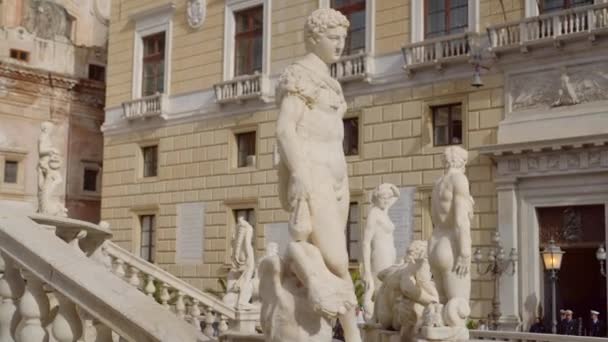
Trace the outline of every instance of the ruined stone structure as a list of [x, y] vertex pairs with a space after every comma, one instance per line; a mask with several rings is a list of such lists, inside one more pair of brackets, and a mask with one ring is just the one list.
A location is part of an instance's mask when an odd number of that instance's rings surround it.
[[37, 211], [38, 165], [37, 141], [42, 121], [49, 121], [56, 127], [51, 141], [64, 158], [60, 176], [64, 181], [56, 191], [68, 210], [69, 217], [98, 222], [101, 189], [102, 137], [100, 129], [103, 119], [107, 33], [109, 22], [110, 2], [106, 0], [88, 0], [84, 1], [17, 0], [0, 3], [0, 118], [0, 204], [29, 212]]

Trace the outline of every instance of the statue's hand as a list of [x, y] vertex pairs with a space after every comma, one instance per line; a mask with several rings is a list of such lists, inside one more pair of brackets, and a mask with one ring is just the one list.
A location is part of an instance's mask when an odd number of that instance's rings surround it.
[[466, 256], [460, 255], [458, 257], [453, 270], [456, 274], [457, 276], [461, 278], [466, 276], [469, 272], [470, 265], [471, 259], [470, 261], [470, 256]]

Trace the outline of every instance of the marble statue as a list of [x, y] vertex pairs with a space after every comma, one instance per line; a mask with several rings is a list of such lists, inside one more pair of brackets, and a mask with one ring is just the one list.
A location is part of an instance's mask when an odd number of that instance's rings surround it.
[[360, 342], [361, 338], [357, 325], [355, 309], [357, 302], [349, 272], [345, 232], [349, 206], [349, 187], [346, 162], [342, 146], [344, 133], [342, 120], [347, 107], [340, 83], [331, 77], [328, 65], [339, 60], [343, 50], [349, 22], [341, 13], [329, 8], [314, 10], [306, 20], [305, 29], [306, 55], [285, 69], [279, 80], [276, 94], [280, 110], [277, 123], [279, 194], [282, 206], [289, 214], [290, 242], [282, 259], [275, 255], [266, 257], [260, 264], [260, 293], [263, 308], [261, 319], [267, 341], [320, 342], [331, 341], [331, 319], [338, 318], [343, 328], [346, 342]]
[[424, 309], [430, 304], [439, 302], [439, 296], [435, 285], [433, 281], [427, 254], [427, 241], [415, 240], [410, 245], [402, 263], [393, 265], [380, 272], [378, 276], [382, 282], [376, 294], [375, 310], [372, 319], [372, 323], [378, 323], [383, 329], [400, 331], [401, 341], [414, 341], [421, 326]]
[[254, 290], [255, 262], [255, 258], [253, 246], [253, 227], [242, 217], [238, 218], [232, 245], [232, 267], [228, 276], [227, 289], [227, 293], [223, 299], [225, 303], [236, 308], [245, 309], [253, 307], [250, 303]]
[[429, 260], [433, 277], [439, 294], [440, 304], [434, 304], [432, 308], [428, 308], [430, 312], [442, 311], [442, 321], [439, 327], [435, 319], [433, 325], [425, 324], [422, 329], [421, 338], [431, 340], [468, 340], [468, 333], [465, 324], [470, 311], [469, 303], [471, 284], [470, 266], [471, 262], [471, 245], [470, 222], [473, 217], [473, 208], [474, 202], [469, 192], [469, 183], [464, 171], [468, 157], [467, 151], [458, 146], [451, 146], [445, 149], [443, 156], [445, 167], [445, 172], [435, 183], [432, 194], [432, 217], [434, 228], [429, 244]]
[[393, 265], [396, 261], [396, 251], [394, 245], [393, 232], [395, 227], [388, 214], [388, 210], [398, 199], [400, 195], [399, 189], [395, 185], [385, 183], [380, 185], [372, 192], [371, 199], [371, 207], [368, 213], [365, 227], [363, 231], [362, 247], [363, 261], [363, 280], [365, 284], [365, 291], [363, 303], [364, 307], [365, 319], [369, 321], [374, 311], [374, 304], [372, 300], [375, 289], [379, 288], [381, 284], [377, 276], [379, 272]]
[[67, 217], [67, 210], [63, 204], [52, 194], [63, 181], [61, 174], [62, 159], [58, 149], [53, 146], [51, 137], [54, 126], [51, 122], [43, 122], [41, 125], [41, 133], [39, 137], [38, 144], [39, 159], [38, 168], [38, 212], [42, 214]]
[[201, 27], [205, 20], [206, 14], [206, 0], [188, 0], [187, 5], [186, 11], [187, 19], [188, 23], [191, 28], [197, 28]]

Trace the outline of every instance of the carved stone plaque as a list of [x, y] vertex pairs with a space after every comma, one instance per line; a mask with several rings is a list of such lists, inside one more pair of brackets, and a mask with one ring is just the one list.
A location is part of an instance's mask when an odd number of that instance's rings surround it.
[[277, 243], [279, 248], [279, 255], [283, 255], [285, 251], [290, 240], [290, 236], [287, 222], [280, 222], [282, 223], [265, 224], [265, 237], [266, 245], [271, 242]]
[[204, 203], [185, 203], [181, 204], [177, 204], [177, 221], [176, 244], [176, 263], [181, 264], [190, 264], [194, 263], [199, 264], [203, 262], [204, 240], [204, 227], [205, 207]]
[[515, 75], [510, 77], [509, 84], [510, 112], [516, 112], [530, 110], [548, 110], [552, 108], [599, 101], [608, 100], [608, 62], [599, 62], [558, 68]]
[[186, 10], [187, 19], [188, 23], [191, 28], [197, 28], [201, 27], [205, 20], [206, 14], [206, 0], [188, 0]]
[[416, 188], [414, 187], [404, 187], [399, 189], [400, 191], [400, 197], [396, 203], [389, 209], [389, 216], [395, 226], [394, 237], [394, 241], [397, 254], [397, 259], [400, 260], [405, 254], [407, 248], [412, 240], [414, 221], [414, 199]]

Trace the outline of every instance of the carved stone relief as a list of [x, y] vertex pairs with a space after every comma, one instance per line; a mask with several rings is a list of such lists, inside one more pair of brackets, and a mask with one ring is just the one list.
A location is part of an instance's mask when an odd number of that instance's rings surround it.
[[191, 28], [197, 28], [201, 27], [205, 20], [206, 14], [206, 0], [188, 0], [186, 11], [188, 23]]
[[511, 112], [543, 109], [548, 110], [554, 107], [566, 106], [598, 101], [608, 100], [608, 70], [608, 62], [581, 65], [531, 73], [522, 74], [511, 77], [509, 84]]
[[24, 16], [24, 27], [38, 37], [51, 40], [58, 36], [62, 36], [69, 39], [71, 38], [73, 19], [68, 13], [64, 7], [52, 1], [46, 0], [26, 0], [27, 5]]

